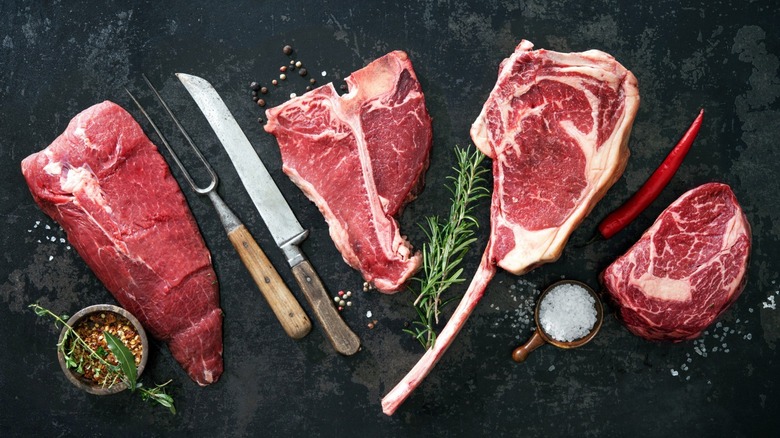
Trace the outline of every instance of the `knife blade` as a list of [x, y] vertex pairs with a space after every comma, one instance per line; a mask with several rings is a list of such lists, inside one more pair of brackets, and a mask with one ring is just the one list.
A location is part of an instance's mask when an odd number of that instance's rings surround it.
[[254, 149], [220, 96], [210, 83], [199, 77], [182, 73], [175, 73], [199, 107], [228, 154], [244, 186], [277, 245], [285, 255], [295, 278], [323, 329], [327, 337], [337, 351], [344, 355], [351, 355], [357, 352], [360, 346], [359, 338], [346, 324], [337, 311], [318, 275], [299, 247], [300, 243], [307, 237], [308, 233], [300, 224]]

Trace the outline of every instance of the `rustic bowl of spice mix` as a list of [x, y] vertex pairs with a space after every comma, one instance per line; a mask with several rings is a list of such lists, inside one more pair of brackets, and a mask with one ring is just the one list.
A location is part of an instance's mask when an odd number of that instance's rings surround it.
[[148, 338], [140, 322], [130, 313], [121, 307], [105, 304], [88, 306], [75, 314], [66, 322], [85, 343], [78, 343], [73, 333], [69, 333], [68, 327], [64, 327], [60, 335], [58, 344], [65, 342], [62, 348], [58, 348], [58, 359], [67, 379], [77, 387], [91, 394], [102, 395], [115, 394], [128, 388], [124, 383], [118, 361], [105, 339], [104, 332], [108, 332], [123, 343], [133, 356], [138, 376], [142, 373], [148, 358]]

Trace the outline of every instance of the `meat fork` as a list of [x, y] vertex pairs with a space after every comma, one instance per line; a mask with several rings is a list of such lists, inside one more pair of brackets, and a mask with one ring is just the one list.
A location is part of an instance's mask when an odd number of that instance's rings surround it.
[[197, 193], [209, 197], [232, 244], [285, 331], [291, 338], [300, 339], [309, 333], [312, 327], [311, 322], [305, 312], [240, 219], [231, 211], [215, 190], [218, 183], [218, 176], [168, 106], [159, 93], [146, 76], [142, 75], [145, 82], [169, 115], [196, 155], [203, 164], [210, 178], [210, 183], [204, 188], [197, 185], [173, 149], [144, 108], [127, 88], [124, 89], [148, 121], [180, 169], [191, 188]]

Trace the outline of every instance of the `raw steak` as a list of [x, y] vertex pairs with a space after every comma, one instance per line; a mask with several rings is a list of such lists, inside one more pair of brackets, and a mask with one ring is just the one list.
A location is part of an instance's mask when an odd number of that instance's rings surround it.
[[533, 44], [522, 40], [511, 57], [501, 63], [497, 82], [471, 130], [472, 139], [480, 150], [492, 159], [494, 184], [491, 209], [491, 234], [479, 268], [463, 298], [432, 348], [382, 401], [384, 413], [391, 415], [419, 384], [443, 355], [483, 295], [498, 266], [518, 275], [559, 257], [571, 233], [623, 172], [629, 154], [627, 144], [639, 101], [637, 83], [634, 76], [608, 54], [594, 50], [581, 53], [560, 53], [543, 50], [532, 51]]
[[422, 190], [432, 139], [431, 120], [426, 109], [422, 90], [406, 53], [395, 50], [346, 77], [349, 93], [339, 97], [331, 83], [268, 110], [265, 130], [275, 136], [279, 145], [283, 162], [283, 170], [319, 209], [327, 221], [331, 238], [347, 263], [361, 272], [365, 280], [371, 282], [382, 292], [396, 292], [421, 265], [421, 257], [401, 234], [394, 216]]
[[738, 298], [746, 284], [748, 261], [751, 245], [751, 229], [729, 185], [717, 183], [709, 183], [688, 191], [662, 212], [655, 222], [627, 252], [612, 263], [602, 274], [603, 283], [618, 309], [618, 315], [631, 332], [645, 339], [679, 341], [696, 338]]
[[219, 307], [218, 287], [210, 256], [184, 197], [163, 158], [129, 113], [114, 103], [106, 101], [86, 109], [71, 120], [67, 128], [49, 147], [22, 160], [22, 171], [33, 196], [40, 208], [63, 227], [71, 244], [122, 306], [135, 315], [153, 336], [167, 343], [173, 355], [194, 381], [203, 386], [215, 382], [223, 372], [222, 351], [222, 313]]

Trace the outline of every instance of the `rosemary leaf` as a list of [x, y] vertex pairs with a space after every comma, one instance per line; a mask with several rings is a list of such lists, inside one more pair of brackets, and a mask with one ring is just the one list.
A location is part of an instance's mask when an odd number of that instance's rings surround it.
[[420, 320], [413, 323], [411, 328], [403, 330], [418, 340], [427, 350], [434, 345], [436, 338], [434, 325], [438, 323], [442, 307], [458, 297], [453, 297], [443, 300], [442, 295], [450, 286], [464, 282], [463, 268], [458, 268], [470, 247], [478, 239], [474, 236], [478, 223], [472, 213], [475, 202], [489, 195], [485, 177], [489, 169], [481, 165], [485, 156], [478, 150], [472, 151], [470, 147], [464, 149], [456, 146], [457, 166], [453, 168], [457, 175], [447, 177], [448, 184], [447, 189], [451, 194], [451, 207], [445, 222], [436, 216], [426, 218], [423, 231], [429, 241], [422, 248], [423, 261], [421, 277], [414, 277], [420, 289], [413, 304]]

